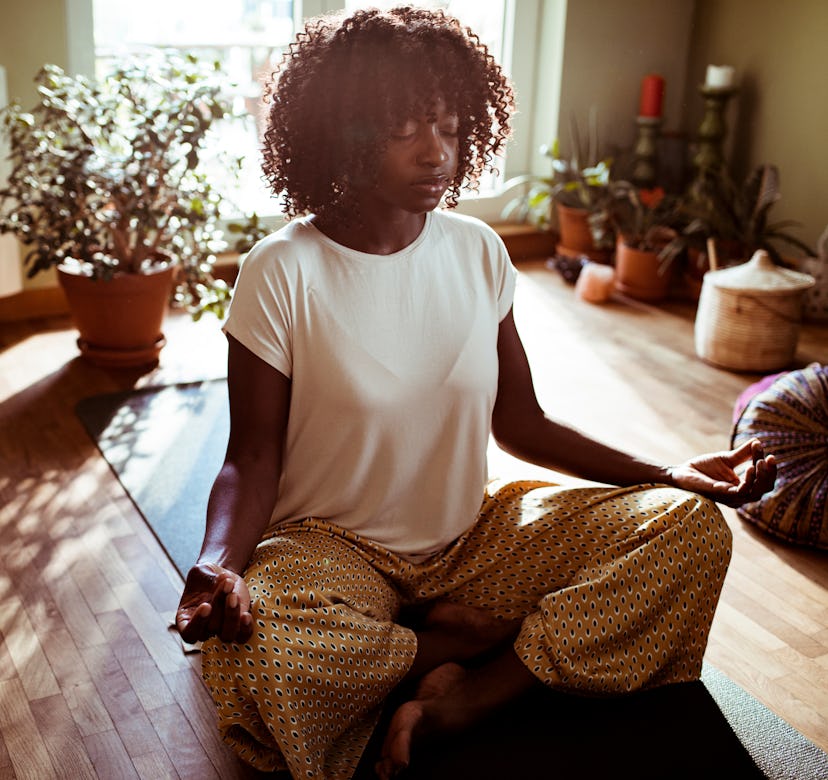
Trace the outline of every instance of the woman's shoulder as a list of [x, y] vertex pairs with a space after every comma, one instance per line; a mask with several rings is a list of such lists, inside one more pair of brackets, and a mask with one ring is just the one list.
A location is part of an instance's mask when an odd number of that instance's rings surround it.
[[485, 238], [497, 238], [497, 234], [492, 227], [482, 220], [473, 216], [446, 209], [441, 209], [433, 211], [433, 218], [436, 224], [445, 230], [452, 231], [470, 236], [479, 236]]
[[504, 243], [494, 228], [479, 218], [453, 211], [442, 210], [434, 212], [435, 223], [439, 231], [470, 248], [478, 248], [489, 258], [505, 260], [508, 256]]
[[242, 261], [242, 267], [249, 274], [254, 272], [260, 275], [267, 275], [295, 267], [301, 257], [306, 256], [314, 241], [315, 232], [304, 217], [293, 220], [261, 239], [251, 248]]

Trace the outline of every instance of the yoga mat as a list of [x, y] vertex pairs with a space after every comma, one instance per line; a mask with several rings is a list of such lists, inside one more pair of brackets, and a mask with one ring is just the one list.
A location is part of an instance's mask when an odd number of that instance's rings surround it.
[[207, 502], [212, 484], [224, 458], [229, 428], [229, 419], [226, 380], [221, 379], [101, 395], [84, 399], [77, 404], [76, 411], [81, 421], [183, 578], [198, 555], [204, 531]]
[[[827, 780], [828, 756], [715, 668], [705, 664], [702, 680], [621, 697], [585, 698], [540, 689], [503, 709], [468, 733], [424, 746], [400, 780], [486, 780], [505, 777], [511, 780], [597, 778], [650, 778], [664, 780], [713, 778], [791, 780]], [[76, 408], [79, 418], [174, 564], [183, 576], [199, 552], [209, 491], [223, 459], [229, 427], [226, 380], [212, 380], [96, 396], [81, 401]], [[356, 777], [369, 779], [379, 746], [375, 739], [369, 747]]]

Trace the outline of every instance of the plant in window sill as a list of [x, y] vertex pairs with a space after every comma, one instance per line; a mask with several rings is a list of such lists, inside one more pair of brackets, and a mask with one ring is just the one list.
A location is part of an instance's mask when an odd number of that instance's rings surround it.
[[[13, 103], [1, 111], [2, 128], [9, 141], [11, 170], [6, 184], [0, 191], [0, 232], [15, 234], [29, 250], [25, 256], [29, 277], [55, 267], [81, 333], [81, 353], [97, 362], [128, 366], [131, 360], [154, 362], [163, 342], [157, 315], [162, 318], [172, 289], [172, 300], [198, 318], [205, 310], [222, 317], [231, 291], [211, 274], [216, 251], [224, 246], [217, 222], [222, 198], [204, 174], [201, 164], [203, 142], [214, 122], [229, 113], [221, 93], [225, 81], [216, 63], [203, 63], [192, 55], [166, 51], [125, 60], [98, 82], [67, 74], [54, 65], [45, 65], [37, 76], [39, 100], [29, 112]], [[89, 318], [72, 308], [77, 286], [92, 282], [109, 312], [102, 330], [126, 329], [118, 344], [98, 343], [99, 335], [85, 336], [82, 325]], [[155, 278], [163, 299], [135, 324], [121, 323], [138, 300], [121, 290], [128, 284], [146, 286]], [[147, 318], [150, 335], [129, 335]], [[127, 342], [138, 339], [137, 355], [130, 359]]]
[[598, 157], [596, 114], [593, 110], [590, 114], [588, 143], [584, 146], [576, 121], [570, 121], [571, 155], [563, 156], [557, 139], [550, 145], [541, 147], [541, 152], [552, 160], [552, 177], [523, 176], [514, 178], [506, 183], [509, 187], [522, 186], [526, 189], [524, 195], [512, 201], [504, 212], [504, 218], [530, 222], [548, 230], [557, 225], [560, 239], [558, 253], [573, 257], [583, 255], [597, 261], [608, 262], [614, 242], [608, 230], [601, 233], [601, 243], [596, 243], [588, 224], [588, 219], [599, 219], [593, 215], [602, 213], [611, 181], [612, 159]]
[[236, 240], [231, 248], [240, 255], [244, 255], [260, 240], [264, 238], [272, 232], [271, 228], [262, 220], [256, 212], [247, 216], [244, 222], [240, 222], [228, 223], [227, 228], [228, 232], [236, 236]]

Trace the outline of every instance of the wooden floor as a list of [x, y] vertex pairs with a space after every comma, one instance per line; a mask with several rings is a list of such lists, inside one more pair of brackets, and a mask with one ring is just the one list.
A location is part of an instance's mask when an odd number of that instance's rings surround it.
[[[132, 387], [222, 376], [226, 352], [217, 323], [173, 316], [166, 327], [168, 342], [159, 368], [148, 374], [98, 369], [78, 359], [71, 326], [63, 319], [0, 325], [0, 720], [0, 778], [250, 777], [217, 740], [211, 703], [199, 681], [197, 655], [187, 655], [169, 626], [182, 582], [74, 415], [75, 402], [90, 395]], [[755, 378], [709, 367], [693, 356], [693, 305], [675, 304], [659, 308], [617, 300], [601, 307], [577, 302], [566, 285], [540, 262], [522, 263], [515, 314], [532, 363], [540, 398], [547, 409], [608, 442], [669, 462], [728, 445], [732, 404], [741, 390]], [[823, 749], [828, 750], [828, 555], [780, 544], [746, 526], [727, 510], [735, 537], [735, 554], [712, 633], [707, 659]], [[828, 330], [811, 326], [803, 329], [797, 363], [828, 362]], [[537, 471], [493, 451], [494, 477], [534, 475]]]

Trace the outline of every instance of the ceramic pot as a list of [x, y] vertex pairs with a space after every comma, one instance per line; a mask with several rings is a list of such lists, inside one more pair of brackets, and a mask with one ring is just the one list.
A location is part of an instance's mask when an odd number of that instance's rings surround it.
[[666, 298], [670, 287], [672, 272], [672, 262], [663, 268], [664, 263], [660, 260], [657, 251], [641, 250], [628, 246], [620, 236], [617, 240], [615, 262], [616, 271], [615, 286], [622, 293], [638, 300], [650, 302], [657, 302]]
[[96, 279], [76, 273], [74, 269], [62, 266], [58, 268], [58, 278], [67, 299], [73, 321], [79, 332], [78, 346], [83, 357], [96, 365], [120, 367], [137, 367], [157, 364], [160, 352], [166, 342], [161, 328], [168, 306], [173, 279], [174, 267], [170, 265], [162, 265], [145, 274], [130, 274], [116, 273], [110, 280]]
[[592, 236], [588, 220], [590, 213], [587, 209], [566, 206], [556, 201], [555, 206], [560, 237], [560, 242], [556, 248], [557, 254], [571, 258], [587, 257], [594, 262], [607, 263], [611, 262], [611, 252], [607, 250], [596, 248]]

